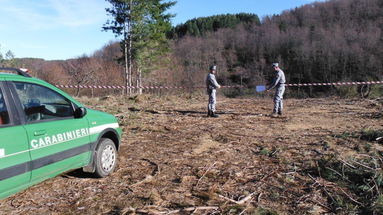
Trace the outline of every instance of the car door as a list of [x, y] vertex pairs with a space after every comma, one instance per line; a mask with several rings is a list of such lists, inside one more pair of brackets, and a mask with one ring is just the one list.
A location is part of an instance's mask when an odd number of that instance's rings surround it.
[[31, 158], [30, 157], [28, 138], [24, 127], [21, 125], [17, 110], [15, 108], [15, 104], [9, 95], [9, 91], [4, 85], [4, 81], [0, 81], [0, 199], [26, 187], [27, 187], [30, 180], [31, 174], [29, 166]]
[[32, 166], [32, 181], [39, 180], [50, 177], [67, 170], [77, 168], [88, 164], [91, 155], [90, 150], [88, 121], [86, 117], [82, 118], [74, 118], [74, 104], [67, 98], [52, 89], [36, 83], [17, 82], [13, 82], [14, 91], [20, 101], [24, 113], [25, 127], [29, 141]]

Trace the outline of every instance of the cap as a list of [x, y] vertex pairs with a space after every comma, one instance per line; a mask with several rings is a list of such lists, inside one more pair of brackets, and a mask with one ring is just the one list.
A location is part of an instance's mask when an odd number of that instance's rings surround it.
[[212, 65], [211, 67], [210, 65], [210, 71], [216, 70], [217, 69], [216, 65]]
[[272, 67], [279, 67], [279, 64], [278, 63], [274, 63], [273, 62]]

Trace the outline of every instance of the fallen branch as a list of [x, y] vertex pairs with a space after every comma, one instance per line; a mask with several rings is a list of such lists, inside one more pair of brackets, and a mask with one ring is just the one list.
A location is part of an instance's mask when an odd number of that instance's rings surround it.
[[352, 165], [341, 159], [340, 161], [348, 166], [353, 168], [356, 169], [356, 167]]
[[319, 185], [321, 189], [325, 192], [327, 196], [331, 198], [334, 203], [335, 201], [335, 200], [330, 193], [331, 192], [328, 192], [326, 188], [329, 186], [329, 187], [333, 187], [334, 183], [330, 182], [329, 183], [325, 182], [323, 178], [319, 177], [320, 180], [318, 180], [313, 177], [309, 174], [308, 175], [314, 182], [314, 184], [310, 186], [315, 186], [317, 184]]
[[256, 192], [254, 192], [250, 194], [239, 201], [234, 200], [229, 198], [222, 195], [218, 195], [219, 197], [231, 202], [236, 204], [241, 205], [245, 203], [246, 201], [250, 200], [255, 193]]
[[155, 169], [153, 170], [151, 175], [154, 176], [155, 176], [160, 173], [160, 169], [159, 165], [152, 161], [148, 159], [144, 158], [140, 160], [142, 160], [145, 161], [154, 166], [155, 166]]
[[277, 149], [269, 155], [271, 157], [275, 155], [276, 153], [280, 151], [280, 149]]
[[381, 193], [379, 189], [379, 187], [374, 178], [373, 180], [375, 188], [376, 186], [376, 190], [378, 194], [379, 197], [381, 194]]
[[[328, 210], [328, 211], [332, 211], [333, 210], [329, 207], [323, 204], [317, 200], [313, 199], [309, 199], [309, 197], [312, 195], [308, 194], [307, 195], [301, 196], [297, 201], [298, 203], [303, 202], [309, 201], [322, 207]], [[299, 197], [298, 195], [293, 193], [294, 196]]]
[[202, 179], [209, 171], [216, 163], [215, 161], [206, 171], [200, 178], [197, 182], [197, 184], [195, 186], [197, 187], [199, 183]]
[[136, 213], [153, 214], [157, 215], [166, 214], [177, 214], [181, 212], [188, 212], [200, 210], [217, 210], [220, 208], [216, 206], [202, 206], [200, 207], [192, 207], [175, 210], [169, 211], [171, 210], [162, 209], [160, 209], [164, 211], [160, 211], [157, 209], [137, 209], [129, 208], [129, 210]]
[[325, 208], [329, 211], [331, 211], [333, 210], [329, 207], [316, 200], [308, 199], [308, 201], [310, 201], [315, 204], [317, 204], [324, 208]]
[[[318, 180], [314, 178], [309, 174], [308, 174], [311, 179], [315, 182], [314, 185], [316, 184], [320, 184], [318, 185], [321, 186], [328, 196], [334, 201], [334, 200], [330, 194], [326, 189], [327, 187], [331, 187], [335, 184], [331, 182], [329, 183], [327, 183], [321, 178]], [[363, 204], [354, 199], [349, 195], [340, 187], [338, 188], [352, 201], [360, 205], [364, 205]]]
[[[252, 197], [256, 192], [254, 192], [250, 194], [242, 199], [238, 201], [231, 199], [222, 195], [218, 195], [219, 197], [236, 204], [240, 204], [239, 205], [243, 204], [247, 201], [251, 199]], [[264, 180], [276, 172], [274, 171], [266, 175], [259, 181], [253, 186], [257, 187], [261, 187], [259, 186], [257, 186], [259, 182], [260, 183], [264, 181]], [[262, 193], [258, 196], [258, 200], [262, 194]]]
[[129, 185], [129, 187], [133, 187], [144, 183], [149, 182], [152, 180], [153, 180], [153, 176], [151, 175], [146, 175], [145, 179], [142, 180], [136, 183]]
[[311, 185], [314, 186], [317, 184], [321, 187], [327, 188], [328, 187], [334, 187], [336, 184], [332, 182], [328, 182], [324, 179], [320, 177], [317, 179], [313, 177], [309, 174], [308, 175], [314, 182], [315, 183]]
[[374, 171], [377, 169], [374, 169], [368, 166], [357, 161], [352, 161], [355, 163], [370, 170]]
[[355, 200], [349, 195], [341, 188], [339, 187], [340, 190], [351, 200], [356, 203], [360, 205], [364, 205], [363, 204], [359, 202], [356, 200]]
[[260, 193], [257, 198], [257, 202], [260, 202], [261, 196], [262, 198], [263, 193]]
[[346, 178], [346, 177], [335, 170], [329, 167], [326, 167], [326, 169], [328, 169], [333, 172], [340, 176], [341, 177], [349, 182], [352, 182], [350, 180]]
[[241, 215], [244, 214], [247, 209], [248, 209], [251, 202], [249, 202], [246, 206], [244, 210], [240, 213], [237, 215]]
[[165, 212], [159, 212], [162, 214], [172, 214], [181, 212], [185, 211], [189, 211], [204, 210], [217, 210], [220, 208], [216, 206], [202, 206], [200, 207], [192, 207], [176, 210]]

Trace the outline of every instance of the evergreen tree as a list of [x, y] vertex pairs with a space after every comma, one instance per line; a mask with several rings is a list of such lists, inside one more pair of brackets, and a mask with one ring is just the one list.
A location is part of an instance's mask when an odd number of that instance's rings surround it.
[[[133, 40], [133, 56], [136, 61], [137, 67], [137, 86], [141, 86], [142, 78], [142, 72], [148, 73], [155, 65], [158, 59], [162, 56], [169, 52], [169, 48], [168, 41], [166, 35], [171, 29], [171, 24], [170, 19], [174, 16], [171, 14], [167, 14], [166, 12], [169, 8], [175, 4], [175, 2], [170, 2], [162, 3], [161, 0], [149, 0], [151, 1], [146, 1], [147, 5], [147, 12], [145, 17], [143, 17], [139, 26], [134, 33]], [[140, 94], [142, 91], [140, 87]]]
[[181, 38], [186, 35], [197, 36], [204, 36], [206, 33], [216, 31], [222, 28], [233, 28], [240, 24], [251, 24], [260, 25], [260, 21], [257, 15], [253, 14], [243, 13], [233, 14], [219, 15], [194, 19], [190, 20], [183, 24], [179, 25], [172, 29], [170, 35], [171, 39], [176, 37]]
[[[162, 0], [105, 0], [111, 4], [111, 8], [107, 8], [106, 11], [113, 19], [107, 21], [103, 28], [106, 31], [112, 31], [117, 37], [122, 35], [122, 40], [121, 45], [124, 53], [125, 71], [125, 80], [127, 88], [127, 93], [131, 93], [130, 87], [132, 87], [133, 61], [137, 67], [137, 71], [141, 72], [145, 64], [151, 61], [146, 58], [149, 56], [158, 56], [158, 54], [166, 50], [166, 38], [165, 34], [170, 28], [170, 18], [173, 16], [164, 12], [176, 3], [172, 1], [163, 3]], [[149, 52], [154, 55], [148, 55]]]

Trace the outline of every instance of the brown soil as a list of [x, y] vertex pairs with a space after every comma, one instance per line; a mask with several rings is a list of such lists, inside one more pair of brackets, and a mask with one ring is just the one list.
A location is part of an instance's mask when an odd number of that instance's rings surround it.
[[[109, 177], [102, 179], [92, 178], [80, 171], [70, 172], [41, 183], [0, 201], [1, 214], [242, 214], [309, 214], [334, 213], [325, 194], [319, 187], [314, 185], [320, 178], [314, 174], [317, 159], [330, 154], [342, 157], [353, 156], [363, 152], [364, 141], [352, 137], [338, 138], [346, 132], [359, 132], [364, 129], [382, 129], [383, 125], [381, 113], [382, 106], [377, 100], [343, 100], [335, 98], [325, 99], [285, 100], [285, 113], [283, 117], [272, 118], [269, 114], [273, 105], [271, 99], [232, 99], [219, 97], [217, 106], [219, 118], [206, 118], [206, 98], [177, 98], [169, 96], [163, 99], [146, 96], [120, 102], [115, 98], [93, 99], [79, 99], [92, 108], [110, 112], [117, 116], [123, 129], [122, 147], [119, 153], [119, 163], [115, 172]], [[375, 142], [370, 144], [378, 150], [382, 150], [382, 146]]]

